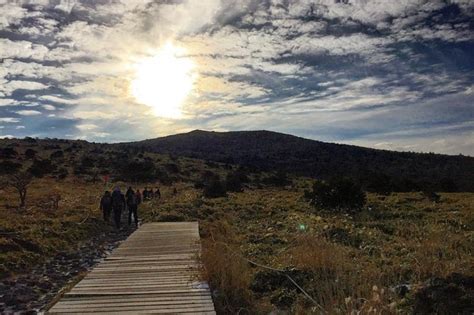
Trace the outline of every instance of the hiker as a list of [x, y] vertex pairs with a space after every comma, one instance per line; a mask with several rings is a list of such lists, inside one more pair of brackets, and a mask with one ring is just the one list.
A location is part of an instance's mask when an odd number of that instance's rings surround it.
[[111, 195], [109, 191], [105, 191], [105, 192], [100, 201], [100, 210], [102, 210], [103, 214], [103, 218], [105, 222], [108, 222], [112, 209], [112, 199]]
[[115, 224], [117, 229], [120, 229], [121, 217], [123, 209], [124, 211], [125, 205], [125, 198], [121, 191], [119, 187], [116, 187], [113, 192], [112, 195], [112, 206], [114, 214], [114, 218]]
[[[151, 200], [149, 199], [153, 198], [153, 192], [150, 188], [150, 190], [148, 190], [148, 187], [146, 187], [144, 192], [143, 193], [143, 199], [146, 200]], [[146, 196], [145, 194], [146, 192]]]
[[142, 195], [138, 189], [137, 190], [135, 194], [137, 199], [137, 205], [140, 205], [142, 201]]
[[132, 215], [133, 214], [135, 222], [136, 227], [138, 227], [138, 217], [137, 212], [138, 206], [138, 202], [136, 193], [130, 188], [130, 192], [127, 196], [128, 217], [128, 223], [129, 227], [131, 225], [131, 221]]
[[141, 194], [140, 189], [137, 189], [136, 193], [135, 191], [135, 195], [137, 195], [138, 200], [138, 204], [142, 203], [142, 192]]
[[161, 199], [161, 193], [159, 188], [157, 187], [155, 192], [154, 193], [154, 197], [158, 199]]
[[129, 186], [125, 194], [125, 197], [128, 199], [131, 194], [135, 194], [134, 193], [131, 186]]

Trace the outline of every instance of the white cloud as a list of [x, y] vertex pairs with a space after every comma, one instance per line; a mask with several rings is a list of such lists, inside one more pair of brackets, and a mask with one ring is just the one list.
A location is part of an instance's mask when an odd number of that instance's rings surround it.
[[40, 111], [32, 110], [20, 110], [15, 112], [18, 114], [24, 116], [32, 116], [41, 115], [41, 112]]
[[98, 128], [98, 126], [93, 124], [82, 124], [75, 126], [82, 131], [85, 131], [94, 130]]
[[52, 95], [43, 95], [38, 98], [39, 100], [55, 102], [56, 103], [67, 104], [69, 105], [76, 104], [76, 100], [66, 99], [58, 96]]
[[14, 106], [20, 104], [20, 102], [14, 99], [10, 99], [6, 98], [7, 99], [2, 98], [4, 99], [0, 99], [0, 107], [3, 106]]
[[31, 81], [15, 80], [9, 81], [5, 81], [4, 79], [3, 83], [0, 78], [0, 91], [1, 91], [6, 95], [11, 95], [13, 91], [21, 89], [28, 90], [39, 90], [46, 89], [49, 87], [48, 86], [42, 83]]
[[18, 118], [4, 117], [0, 117], [0, 122], [9, 123], [16, 123], [20, 121]]
[[27, 15], [27, 10], [15, 4], [7, 3], [1, 3], [4, 1], [0, 2], [0, 8], [2, 12], [0, 16], [0, 30], [4, 29], [11, 25], [11, 24], [19, 22], [21, 19]]
[[43, 45], [38, 44], [34, 44], [28, 41], [12, 41], [8, 39], [4, 38], [0, 38], [0, 59], [15, 58], [29, 58], [37, 60], [44, 60], [49, 51], [47, 47]]
[[52, 105], [42, 105], [42, 106], [45, 110], [52, 111], [56, 109], [57, 108]]

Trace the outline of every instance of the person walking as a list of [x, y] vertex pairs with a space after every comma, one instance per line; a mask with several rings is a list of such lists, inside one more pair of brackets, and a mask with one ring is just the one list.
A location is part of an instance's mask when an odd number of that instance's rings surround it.
[[105, 222], [108, 222], [109, 220], [112, 209], [112, 199], [111, 195], [109, 191], [105, 191], [105, 192], [100, 201], [100, 210], [102, 210], [103, 214], [103, 218]]
[[130, 195], [129, 193], [127, 197], [128, 217], [128, 224], [130, 227], [132, 219], [132, 214], [134, 217], [134, 219], [136, 227], [138, 227], [138, 213], [137, 215], [138, 205], [137, 195], [130, 187]]
[[131, 186], [129, 186], [125, 194], [125, 197], [128, 199], [131, 194], [134, 194], [134, 192]]
[[161, 199], [161, 193], [159, 188], [157, 186], [156, 189], [154, 193], [155, 198], [157, 199]]
[[122, 212], [125, 208], [125, 198], [119, 187], [116, 187], [113, 192], [112, 195], [112, 207], [114, 215], [114, 221], [117, 229], [120, 229]]

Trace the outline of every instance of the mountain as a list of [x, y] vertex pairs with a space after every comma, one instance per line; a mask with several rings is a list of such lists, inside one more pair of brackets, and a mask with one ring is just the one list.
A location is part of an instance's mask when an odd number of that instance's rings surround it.
[[447, 191], [474, 191], [474, 158], [465, 156], [453, 156], [429, 153], [398, 152], [322, 142], [275, 132], [263, 131], [212, 132], [197, 130], [191, 132], [124, 144], [128, 146], [140, 147], [145, 150], [212, 161], [241, 165], [254, 170], [269, 171], [281, 171], [303, 176], [325, 179], [338, 176], [346, 176], [354, 178], [370, 190], [385, 190], [406, 191], [428, 189]]

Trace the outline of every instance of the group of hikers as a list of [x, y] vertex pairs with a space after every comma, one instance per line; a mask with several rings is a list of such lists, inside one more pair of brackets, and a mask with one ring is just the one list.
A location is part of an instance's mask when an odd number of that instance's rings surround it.
[[128, 209], [128, 225], [130, 226], [132, 222], [132, 216], [133, 214], [135, 226], [138, 227], [138, 207], [141, 203], [143, 201], [154, 199], [160, 199], [162, 195], [158, 187], [156, 190], [145, 188], [142, 193], [138, 189], [135, 191], [129, 186], [124, 196], [121, 190], [117, 185], [112, 192], [106, 190], [100, 201], [100, 208], [103, 213], [103, 218], [107, 223], [113, 211], [113, 217], [116, 228], [120, 230], [121, 222], [122, 212]]

